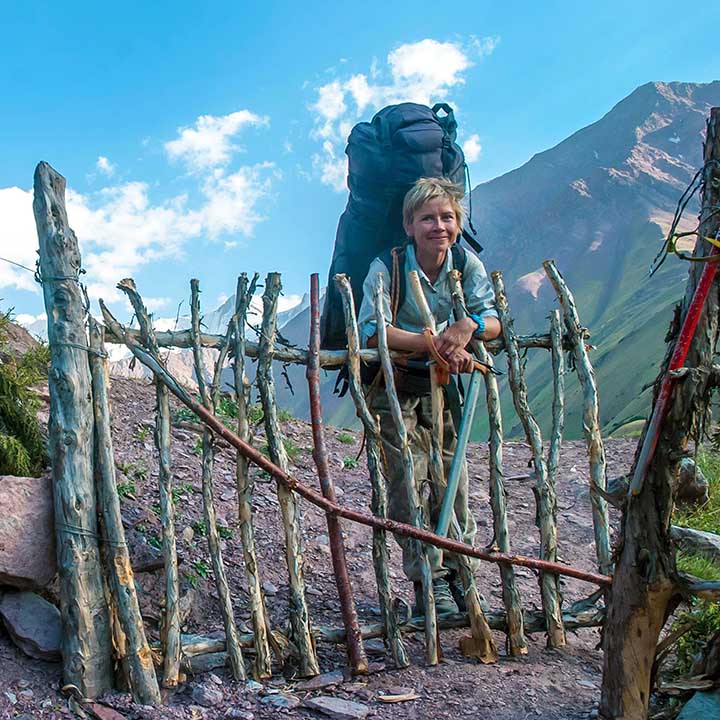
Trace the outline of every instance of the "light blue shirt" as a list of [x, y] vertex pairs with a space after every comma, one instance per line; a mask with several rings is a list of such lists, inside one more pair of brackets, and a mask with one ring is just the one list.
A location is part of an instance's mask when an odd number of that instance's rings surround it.
[[[413, 245], [409, 244], [406, 249], [404, 271], [407, 277], [410, 270], [416, 270], [431, 313], [435, 316], [438, 334], [445, 329], [452, 318], [453, 304], [449, 273], [453, 269], [452, 252], [447, 252], [445, 262], [435, 282], [431, 282], [418, 263]], [[372, 262], [363, 285], [363, 298], [358, 318], [361, 345], [366, 348], [368, 339], [377, 333], [374, 303], [374, 295], [380, 275], [383, 279], [383, 310], [388, 325], [392, 325], [392, 314], [390, 304], [390, 271], [380, 259], [376, 258]], [[466, 250], [466, 262], [462, 280], [463, 289], [468, 312], [482, 317], [497, 317], [494, 293], [483, 264], [474, 254]], [[421, 312], [416, 302], [408, 278], [404, 301], [398, 310], [396, 324], [397, 328], [419, 333], [425, 328]]]

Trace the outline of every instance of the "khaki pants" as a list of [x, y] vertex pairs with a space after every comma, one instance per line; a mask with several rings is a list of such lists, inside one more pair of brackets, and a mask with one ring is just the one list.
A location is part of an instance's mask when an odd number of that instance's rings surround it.
[[[425, 392], [417, 393], [417, 387], [422, 388], [422, 382], [399, 378], [397, 388], [398, 397], [413, 459], [415, 485], [420, 498], [426, 527], [434, 531], [438, 520], [445, 488], [432, 481], [429, 470], [429, 455], [432, 427], [431, 396]], [[409, 500], [403, 470], [401, 444], [395, 428], [384, 386], [370, 392], [369, 401], [371, 412], [380, 418], [384, 464], [387, 484], [388, 510], [390, 519], [412, 524]], [[455, 532], [451, 523], [449, 536], [472, 545], [476, 531], [476, 524], [468, 509], [468, 478], [466, 465], [464, 461], [454, 505], [455, 513], [460, 529], [460, 538]], [[458, 568], [457, 555], [426, 544], [428, 557], [433, 578], [442, 577]], [[395, 536], [402, 549], [404, 571], [409, 580], [420, 581], [420, 559], [415, 550], [416, 543], [411, 538]], [[442, 455], [445, 481], [448, 477], [456, 444], [456, 433], [450, 412], [446, 407], [443, 418], [444, 432]], [[471, 566], [475, 566], [477, 560], [470, 558]]]

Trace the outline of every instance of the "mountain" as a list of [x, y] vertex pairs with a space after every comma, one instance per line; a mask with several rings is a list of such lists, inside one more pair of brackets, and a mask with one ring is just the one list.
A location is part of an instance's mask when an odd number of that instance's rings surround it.
[[[664, 337], [674, 305], [683, 293], [688, 267], [672, 256], [652, 279], [647, 271], [667, 232], [678, 200], [702, 162], [701, 147], [710, 106], [720, 105], [720, 81], [707, 84], [675, 83], [649, 83], [638, 88], [601, 119], [548, 150], [534, 156], [521, 167], [475, 188], [472, 193], [473, 221], [481, 232], [486, 268], [502, 270], [518, 332], [537, 331], [547, 326], [546, 315], [557, 303], [542, 269], [542, 260], [553, 258], [575, 295], [582, 323], [590, 329], [594, 351], [590, 354], [598, 380], [602, 429], [608, 433], [635, 419], [646, 417], [650, 401], [649, 390], [642, 389], [654, 379], [664, 351]], [[551, 389], [545, 369], [550, 364], [542, 350], [529, 354], [527, 369], [531, 404], [545, 427], [549, 425]], [[576, 382], [569, 383], [566, 400], [568, 437], [579, 437], [581, 427], [581, 399]], [[520, 434], [508, 391], [503, 393], [507, 432]], [[697, 204], [688, 206], [683, 229], [695, 227]], [[482, 413], [478, 413], [477, 436], [485, 433]]]
[[[481, 257], [489, 271], [501, 268], [518, 333], [540, 332], [548, 326], [547, 315], [558, 303], [541, 267], [544, 259], [554, 259], [575, 295], [582, 323], [590, 330], [594, 350], [590, 353], [598, 381], [602, 430], [607, 434], [647, 415], [650, 399], [649, 383], [653, 381], [664, 353], [664, 338], [674, 305], [683, 293], [688, 267], [672, 256], [651, 279], [647, 270], [665, 238], [678, 200], [702, 162], [701, 147], [710, 107], [720, 104], [720, 81], [707, 84], [651, 83], [639, 87], [596, 122], [534, 157], [517, 169], [476, 187], [472, 193], [473, 221], [485, 249]], [[528, 352], [526, 368], [531, 405], [544, 431], [549, 433], [552, 391], [547, 352], [536, 350]], [[331, 393], [335, 373], [323, 380], [323, 405], [326, 421], [346, 426], [354, 422], [354, 408], [349, 400], [338, 401]], [[566, 393], [566, 437], [582, 437], [582, 398], [574, 373], [568, 375]], [[308, 417], [307, 392], [301, 368], [288, 372], [297, 392], [291, 397], [278, 382], [279, 402], [300, 417]], [[509, 437], [523, 434], [505, 381], [501, 386], [505, 432]], [[303, 311], [282, 331], [294, 342], [306, 346], [310, 315]], [[479, 409], [473, 431], [475, 440], [487, 438], [487, 418]], [[682, 230], [695, 227], [697, 203], [687, 208]], [[505, 371], [505, 355], [498, 357], [497, 366]]]

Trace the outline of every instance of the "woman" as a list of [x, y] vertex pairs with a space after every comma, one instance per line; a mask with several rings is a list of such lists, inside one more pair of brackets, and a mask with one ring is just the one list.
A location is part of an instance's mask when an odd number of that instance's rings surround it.
[[[494, 295], [482, 263], [475, 255], [450, 251], [461, 233], [464, 213], [460, 202], [463, 190], [445, 178], [420, 178], [405, 196], [403, 207], [403, 225], [409, 241], [400, 255], [398, 271], [407, 276], [412, 269], [418, 272], [423, 292], [437, 325], [436, 349], [449, 363], [451, 373], [471, 372], [473, 359], [466, 348], [473, 337], [489, 340], [498, 336], [501, 330], [494, 303]], [[416, 485], [431, 527], [436, 527], [444, 490], [430, 480], [428, 457], [432, 424], [429, 371], [410, 371], [397, 367], [396, 388], [413, 456]], [[426, 353], [425, 322], [412, 294], [408, 292], [394, 314], [391, 308], [391, 272], [383, 258], [376, 258], [371, 265], [363, 287], [363, 299], [359, 315], [359, 325], [363, 344], [369, 348], [377, 345], [374, 294], [381, 276], [383, 280], [385, 316], [388, 320], [387, 329], [388, 346], [394, 350]], [[412, 522], [403, 472], [401, 444], [395, 429], [384, 386], [368, 389], [368, 400], [372, 412], [380, 417], [390, 518], [407, 523]], [[449, 553], [427, 545], [427, 552], [432, 574], [437, 613], [449, 613], [464, 609], [463, 594], [457, 571], [457, 559]], [[454, 507], [463, 542], [473, 543], [476, 526], [468, 508], [468, 471], [463, 467]], [[415, 543], [407, 538], [397, 538], [402, 550], [405, 575], [416, 584], [416, 613], [423, 613], [420, 603], [420, 559], [415, 552]], [[453, 303], [449, 274], [461, 256], [463, 260], [462, 283], [469, 317], [451, 323]], [[449, 473], [456, 442], [456, 432], [449, 410], [444, 410], [443, 466], [446, 478]]]

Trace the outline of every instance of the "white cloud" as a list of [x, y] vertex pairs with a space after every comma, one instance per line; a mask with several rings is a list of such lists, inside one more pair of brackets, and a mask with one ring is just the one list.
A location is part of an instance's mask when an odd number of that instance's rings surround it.
[[216, 170], [206, 178], [202, 186], [202, 191], [207, 200], [201, 212], [201, 220], [210, 237], [214, 238], [223, 233], [232, 233], [239, 232], [248, 237], [252, 236], [256, 225], [263, 219], [256, 209], [259, 200], [268, 194], [272, 182], [265, 172], [273, 167], [272, 163], [265, 163], [260, 165], [243, 167], [231, 174], [227, 174], [221, 169]]
[[497, 47], [501, 40], [500, 36], [487, 36], [483, 37], [471, 36], [471, 44], [479, 56], [483, 57], [491, 55]]
[[482, 151], [482, 146], [479, 140], [479, 134], [473, 134], [463, 142], [462, 147], [465, 158], [469, 164], [478, 160]]
[[[114, 287], [120, 279], [132, 276], [149, 263], [181, 256], [189, 239], [206, 237], [212, 239], [228, 231], [250, 238], [262, 216], [256, 205], [269, 193], [273, 166], [262, 164], [257, 166], [243, 167], [231, 173], [219, 169], [203, 180], [199, 190], [199, 201], [192, 207], [188, 195], [183, 194], [158, 202], [151, 201], [149, 185], [143, 182], [127, 182], [85, 196], [69, 188], [65, 194], [69, 221], [79, 240], [89, 297], [93, 299], [101, 297], [112, 303], [120, 302], [123, 295]], [[38, 244], [32, 208], [33, 192], [11, 187], [0, 189], [0, 213], [5, 227], [0, 246], [0, 256], [34, 268]], [[39, 289], [30, 272], [0, 261], [0, 286], [35, 291]], [[155, 309], [163, 307], [170, 301], [167, 297], [150, 299]]]
[[114, 175], [116, 168], [115, 164], [111, 163], [107, 157], [103, 156], [99, 156], [96, 162], [96, 167], [98, 171], [99, 171], [108, 177], [112, 177]]
[[0, 188], [0, 214], [3, 224], [3, 230], [0, 234], [0, 256], [5, 260], [0, 260], [0, 287], [9, 287], [38, 293], [41, 287], [35, 283], [33, 273], [4, 261], [9, 260], [32, 269], [36, 264], [38, 243], [32, 207], [32, 191], [14, 187]]
[[260, 116], [248, 110], [241, 110], [224, 116], [203, 115], [197, 118], [194, 126], [178, 128], [178, 138], [163, 145], [170, 158], [183, 161], [192, 170], [197, 171], [225, 165], [230, 161], [233, 153], [241, 149], [233, 143], [233, 138], [246, 126], [267, 125], [269, 121], [267, 117]]
[[341, 192], [345, 187], [347, 165], [343, 150], [352, 126], [362, 118], [386, 105], [403, 102], [429, 104], [450, 99], [450, 94], [465, 83], [464, 73], [472, 66], [471, 54], [490, 54], [500, 38], [470, 38], [470, 46], [466, 49], [460, 43], [444, 42], [429, 38], [417, 42], [400, 45], [388, 54], [384, 69], [374, 59], [368, 74], [357, 73], [344, 79], [337, 78], [317, 88], [317, 98], [310, 108], [317, 114], [312, 137], [321, 142], [321, 148], [313, 157], [313, 166], [321, 181]]

